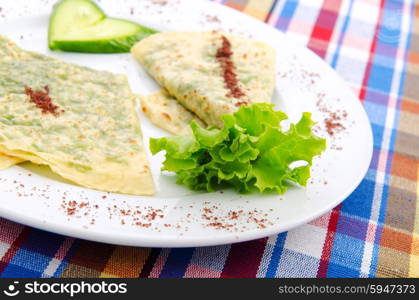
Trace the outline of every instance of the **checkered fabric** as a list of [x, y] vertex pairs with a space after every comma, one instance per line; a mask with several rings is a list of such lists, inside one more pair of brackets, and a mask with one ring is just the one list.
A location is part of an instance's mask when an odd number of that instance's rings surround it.
[[217, 1], [260, 19], [277, 28], [314, 51], [335, 69], [348, 83], [359, 97], [371, 120], [374, 136], [374, 151], [372, 163], [365, 178], [359, 186], [343, 203], [313, 222], [275, 236], [243, 243], [206, 248], [160, 249], [126, 247], [90, 242], [49, 233], [0, 219], [0, 276], [5, 277], [380, 277], [419, 277], [419, 196], [419, 3], [411, 0], [278, 0], [236, 0], [232, 1]]

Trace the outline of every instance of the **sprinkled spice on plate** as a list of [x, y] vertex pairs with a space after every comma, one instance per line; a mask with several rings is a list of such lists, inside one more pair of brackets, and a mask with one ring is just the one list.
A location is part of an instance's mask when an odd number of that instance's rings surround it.
[[338, 121], [341, 119], [338, 115], [334, 113], [328, 118], [327, 118], [324, 120], [327, 133], [331, 136], [335, 135], [338, 129], [339, 130], [345, 129], [345, 127]]
[[213, 15], [206, 15], [206, 20], [211, 23], [220, 23], [221, 21], [217, 16]]
[[348, 114], [345, 110], [335, 109], [334, 111], [332, 108], [328, 107], [324, 99], [326, 95], [323, 93], [317, 93], [318, 99], [316, 103], [318, 110], [325, 115], [324, 120], [324, 128], [329, 136], [333, 137], [337, 134], [346, 129], [343, 123], [347, 118]]
[[168, 1], [164, 0], [152, 0], [152, 3], [158, 5], [164, 6], [168, 4]]

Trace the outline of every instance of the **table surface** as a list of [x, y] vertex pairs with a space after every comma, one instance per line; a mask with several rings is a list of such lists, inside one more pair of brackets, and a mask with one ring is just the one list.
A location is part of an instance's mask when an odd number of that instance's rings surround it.
[[356, 190], [340, 205], [316, 220], [288, 232], [249, 242], [214, 247], [173, 249], [126, 247], [85, 241], [46, 232], [0, 219], [0, 277], [236, 277], [419, 277], [419, 45], [419, 2], [408, 0], [246, 0], [223, 1], [216, 0], [261, 20], [285, 32], [299, 43], [307, 46], [333, 67], [349, 84], [365, 107], [371, 122], [374, 136], [374, 152], [371, 165], [365, 178]]

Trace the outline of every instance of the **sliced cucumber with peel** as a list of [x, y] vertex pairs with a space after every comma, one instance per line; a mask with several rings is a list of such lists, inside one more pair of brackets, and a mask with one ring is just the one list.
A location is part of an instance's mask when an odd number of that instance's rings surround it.
[[50, 49], [75, 52], [102, 53], [116, 53], [129, 52], [131, 47], [137, 42], [146, 37], [155, 33], [156, 31], [127, 20], [107, 17], [100, 7], [90, 0], [61, 0], [55, 5], [50, 19], [48, 40]]

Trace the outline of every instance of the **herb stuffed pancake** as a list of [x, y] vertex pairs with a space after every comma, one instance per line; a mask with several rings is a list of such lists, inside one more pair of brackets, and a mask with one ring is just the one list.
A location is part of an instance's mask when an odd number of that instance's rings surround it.
[[195, 114], [208, 125], [222, 126], [221, 115], [235, 113], [241, 106], [254, 103], [271, 101], [275, 83], [275, 51], [268, 45], [239, 36], [213, 32], [193, 32], [159, 33], [151, 36], [139, 42], [130, 51], [152, 77], [186, 108]]
[[[21, 56], [25, 56], [25, 53], [21, 51], [5, 38], [0, 37], [0, 45], [1, 43], [0, 52], [0, 62], [12, 60], [20, 57]], [[14, 157], [0, 153], [0, 170], [8, 168], [25, 160], [15, 157]], [[1, 77], [0, 80], [0, 97], [3, 97], [6, 92], [6, 87], [11, 83], [7, 84]]]
[[163, 89], [161, 89], [153, 93], [145, 96], [141, 96], [141, 104], [142, 110], [146, 116], [150, 119], [152, 123], [173, 134], [182, 136], [192, 134], [192, 131], [189, 125], [192, 120], [194, 120], [203, 127], [206, 125], [193, 113], [180, 104], [176, 99], [169, 95], [167, 91]]
[[4, 37], [0, 37], [0, 153], [39, 164], [48, 165], [52, 171], [77, 184], [97, 190], [137, 195], [150, 195], [154, 193], [154, 186], [144, 146], [142, 141], [140, 125], [135, 108], [135, 97], [131, 92], [125, 76], [102, 71], [98, 71], [68, 63], [42, 55], [21, 50]]
[[10, 167], [19, 163], [23, 162], [25, 160], [15, 157], [9, 156], [4, 154], [0, 154], [0, 170], [6, 169]]

